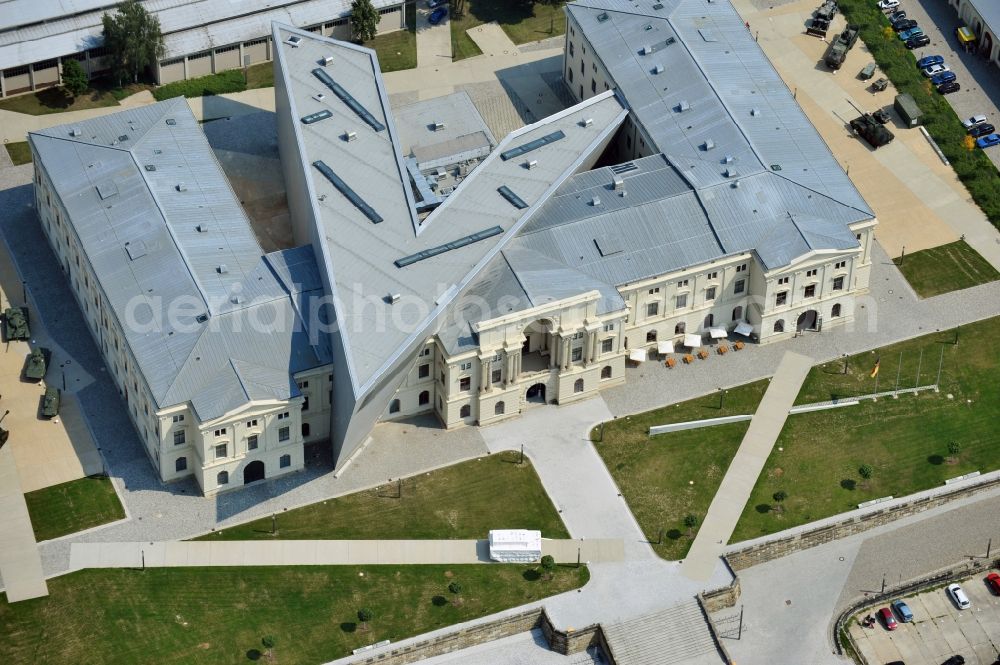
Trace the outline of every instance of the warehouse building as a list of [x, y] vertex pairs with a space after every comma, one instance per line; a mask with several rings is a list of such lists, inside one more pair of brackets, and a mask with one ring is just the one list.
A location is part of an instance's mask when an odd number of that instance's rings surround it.
[[[964, 25], [971, 30], [975, 40], [974, 47], [978, 53], [996, 65], [1000, 66], [1000, 18], [1000, 4], [994, 0], [949, 0], [949, 4], [954, 7]], [[964, 39], [960, 36], [960, 43]]]

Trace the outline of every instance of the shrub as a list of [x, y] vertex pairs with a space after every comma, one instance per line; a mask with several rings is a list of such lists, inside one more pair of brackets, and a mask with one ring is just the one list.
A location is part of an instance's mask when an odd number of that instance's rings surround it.
[[154, 90], [153, 94], [157, 101], [161, 101], [175, 97], [183, 96], [187, 98], [238, 92], [246, 89], [242, 70], [231, 70], [216, 74], [167, 84]]
[[779, 490], [772, 495], [773, 500], [779, 503], [783, 501], [787, 498], [787, 494], [784, 490]]
[[948, 443], [948, 451], [950, 455], [958, 455], [961, 451], [961, 446], [957, 441], [953, 441]]
[[872, 477], [874, 471], [872, 466], [868, 464], [863, 464], [859, 469], [859, 474], [863, 479], [868, 479]]
[[698, 524], [699, 520], [697, 516], [693, 514], [687, 514], [684, 519], [684, 524], [687, 528], [691, 529], [695, 528]]
[[545, 571], [550, 572], [555, 569], [555, 561], [553, 556], [549, 555], [546, 555], [541, 558], [541, 566]]
[[458, 595], [462, 592], [462, 587], [460, 583], [456, 581], [449, 582], [448, 589], [450, 593]]
[[364, 624], [370, 621], [373, 617], [373, 612], [367, 608], [363, 608], [357, 611], [358, 620]]

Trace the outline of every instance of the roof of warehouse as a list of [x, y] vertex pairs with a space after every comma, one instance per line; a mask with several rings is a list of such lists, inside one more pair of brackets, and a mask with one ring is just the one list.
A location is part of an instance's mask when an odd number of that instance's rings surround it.
[[1000, 30], [1000, 4], [995, 0], [968, 0], [969, 3], [980, 16], [993, 34], [995, 39]]
[[[325, 238], [322, 268], [330, 274], [337, 317], [355, 395], [362, 395], [472, 280], [553, 190], [595, 155], [624, 120], [626, 112], [614, 94], [609, 92], [508, 135], [439, 208], [418, 224], [406, 173], [401, 161], [399, 142], [373, 51], [283, 26], [275, 26], [276, 53], [293, 119], [327, 108], [334, 117], [309, 124], [294, 122], [317, 221]], [[385, 128], [380, 132], [327, 88], [314, 71], [327, 55], [333, 60], [321, 68]], [[322, 160], [355, 195], [375, 209], [380, 220], [377, 224], [313, 166]], [[385, 325], [385, 312], [371, 304], [388, 301], [391, 295], [400, 295], [399, 316], [418, 314], [416, 319]], [[528, 170], [529, 155], [504, 159], [505, 152], [558, 133], [561, 138], [541, 140], [529, 156], [538, 165]], [[284, 42], [295, 34], [302, 39], [295, 48]], [[355, 132], [355, 140], [344, 140], [346, 132]], [[314, 98], [318, 92], [327, 96], [319, 102]], [[500, 194], [506, 186], [512, 194]]]
[[[421, 149], [425, 152], [433, 152], [433, 146], [449, 141], [455, 141], [471, 135], [476, 136], [477, 144], [482, 140], [480, 133], [484, 134], [488, 145], [496, 145], [496, 140], [467, 92], [461, 91], [421, 101], [391, 109], [398, 132], [401, 151], [405, 155]], [[437, 127], [437, 122], [444, 126]]]
[[[238, 3], [213, 0], [145, 0], [142, 5], [160, 20], [167, 58], [178, 57], [269, 35], [272, 21], [307, 26], [350, 15], [351, 0], [242, 0]], [[101, 0], [59, 0], [48, 2], [33, 0], [0, 0], [0, 69], [7, 68], [71, 54], [102, 45], [101, 16], [116, 4]], [[377, 10], [398, 5], [402, 0], [372, 0]]]
[[[264, 255], [211, 149], [183, 97], [156, 104], [30, 133], [29, 137], [81, 243], [83, 251], [122, 331], [157, 406], [163, 408], [192, 400], [201, 420], [211, 420], [253, 399], [286, 398], [296, 392], [290, 373], [330, 362], [323, 340], [311, 344], [300, 315], [309, 296], [321, 294], [321, 285], [310, 247]], [[254, 322], [275, 320], [275, 324], [260, 331]]]

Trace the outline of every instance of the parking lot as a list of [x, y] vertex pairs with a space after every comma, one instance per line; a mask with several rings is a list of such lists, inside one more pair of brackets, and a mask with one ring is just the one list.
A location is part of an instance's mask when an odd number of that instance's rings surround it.
[[880, 620], [873, 628], [863, 628], [859, 621], [869, 613], [875, 616], [878, 606], [856, 617], [858, 621], [851, 624], [850, 632], [865, 659], [872, 665], [902, 661], [909, 665], [939, 665], [954, 654], [964, 656], [966, 665], [991, 665], [1000, 658], [1000, 598], [991, 592], [984, 581], [985, 572], [960, 583], [972, 603], [970, 608], [960, 611], [942, 588], [903, 598], [913, 612], [913, 623], [899, 623], [898, 629], [888, 631]]

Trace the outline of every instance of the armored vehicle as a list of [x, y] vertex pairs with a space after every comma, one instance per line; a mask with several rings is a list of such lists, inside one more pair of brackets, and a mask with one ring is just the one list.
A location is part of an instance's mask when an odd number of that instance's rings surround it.
[[825, 62], [828, 67], [833, 70], [838, 70], [842, 65], [846, 57], [848, 51], [854, 46], [858, 39], [859, 35], [859, 27], [856, 25], [848, 25], [842, 33], [832, 42], [825, 58]]
[[30, 336], [28, 321], [28, 307], [10, 307], [5, 310], [4, 317], [4, 331], [6, 340], [27, 340]]
[[895, 138], [893, 133], [879, 122], [872, 114], [864, 113], [861, 116], [851, 121], [850, 124], [852, 131], [863, 138], [875, 149], [888, 144]]
[[49, 350], [43, 347], [38, 347], [28, 355], [25, 367], [25, 377], [30, 380], [38, 381], [44, 378], [51, 355]]
[[48, 387], [44, 394], [42, 404], [42, 415], [47, 418], [51, 418], [57, 416], [59, 411], [61, 398], [60, 389], [53, 387]]
[[809, 34], [825, 38], [829, 29], [829, 25], [835, 16], [838, 10], [838, 6], [836, 0], [826, 0], [814, 13], [813, 17], [806, 31]]

